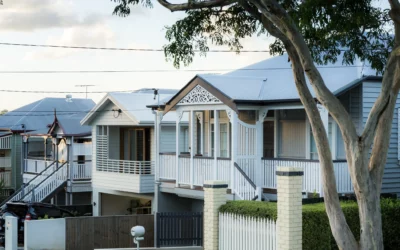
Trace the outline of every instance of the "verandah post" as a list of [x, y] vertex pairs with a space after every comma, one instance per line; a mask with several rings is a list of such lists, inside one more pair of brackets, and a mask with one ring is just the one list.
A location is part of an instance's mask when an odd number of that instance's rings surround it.
[[219, 133], [219, 112], [218, 110], [214, 110], [214, 171], [213, 176], [215, 181], [218, 177], [217, 178], [218, 168], [217, 159], [219, 151], [219, 142], [220, 138]]
[[230, 188], [232, 191], [232, 193], [234, 193], [233, 191], [235, 187], [234, 183], [234, 179], [235, 175], [234, 176], [235, 167], [234, 165], [237, 160], [237, 146], [238, 126], [238, 115], [235, 111], [231, 110], [232, 111], [227, 111], [231, 114], [229, 115], [232, 126], [231, 129], [232, 130], [231, 155], [231, 161], [230, 180]]
[[179, 141], [180, 143], [180, 121], [182, 117], [183, 112], [179, 111], [176, 111], [176, 183], [176, 187], [179, 187], [179, 162], [180, 146]]
[[193, 158], [195, 153], [194, 142], [194, 137], [195, 121], [195, 117], [194, 112], [192, 109], [190, 112], [190, 172], [189, 170], [190, 176], [190, 188], [194, 189], [194, 158]]

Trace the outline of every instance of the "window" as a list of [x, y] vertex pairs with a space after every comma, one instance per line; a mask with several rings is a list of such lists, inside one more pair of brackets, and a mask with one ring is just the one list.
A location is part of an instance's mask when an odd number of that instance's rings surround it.
[[280, 126], [280, 139], [279, 156], [285, 158], [305, 158], [306, 154], [305, 149], [306, 141], [305, 130], [306, 132], [305, 125], [305, 121], [290, 120], [292, 121], [287, 121], [281, 121]]
[[228, 125], [227, 123], [224, 123], [220, 124], [220, 157], [228, 157]]
[[123, 131], [124, 135], [123, 138], [123, 145], [124, 159], [134, 161], [146, 161], [150, 160], [150, 128], [136, 128], [134, 129], [127, 129]]
[[[219, 153], [218, 157], [229, 157], [229, 151], [230, 153], [229, 146], [229, 128], [228, 123], [220, 123], [220, 127], [219, 136], [220, 134], [219, 141]], [[215, 129], [215, 125], [213, 124], [211, 124], [211, 156], [214, 156], [214, 147], [215, 149], [214, 143]]]
[[97, 135], [103, 136], [104, 134], [104, 136], [108, 135], [108, 127], [106, 126], [97, 126]]

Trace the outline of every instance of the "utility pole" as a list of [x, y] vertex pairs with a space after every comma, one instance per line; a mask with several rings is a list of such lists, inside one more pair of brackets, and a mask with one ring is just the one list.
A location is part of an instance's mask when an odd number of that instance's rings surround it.
[[87, 100], [88, 88], [89, 87], [96, 86], [94, 85], [75, 85], [75, 87], [85, 87], [86, 91], [85, 89], [86, 97]]

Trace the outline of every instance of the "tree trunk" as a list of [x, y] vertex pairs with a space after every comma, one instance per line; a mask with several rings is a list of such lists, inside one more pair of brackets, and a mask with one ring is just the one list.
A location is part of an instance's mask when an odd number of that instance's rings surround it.
[[358, 197], [359, 214], [360, 220], [360, 240], [359, 244], [361, 249], [375, 249], [377, 250], [384, 249], [383, 241], [382, 228], [382, 224], [380, 202], [380, 194], [378, 193], [376, 188], [371, 187], [367, 193], [359, 194]]

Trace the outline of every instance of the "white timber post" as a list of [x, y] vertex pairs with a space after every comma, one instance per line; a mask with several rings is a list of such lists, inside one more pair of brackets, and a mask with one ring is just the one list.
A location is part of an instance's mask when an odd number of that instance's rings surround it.
[[5, 220], [5, 249], [8, 250], [17, 250], [18, 246], [18, 218], [13, 216], [6, 216]]
[[231, 162], [230, 181], [230, 189], [232, 190], [232, 194], [235, 187], [234, 181], [235, 177], [235, 167], [234, 165], [237, 161], [237, 150], [238, 126], [238, 115], [235, 111], [231, 110], [232, 111], [227, 111], [227, 113], [230, 119], [232, 125], [231, 132], [232, 130], [231, 155]]
[[257, 200], [261, 201], [262, 197], [262, 193], [263, 177], [265, 173], [266, 172], [261, 170], [263, 170], [262, 162], [263, 152], [263, 128], [264, 120], [267, 114], [268, 110], [267, 108], [262, 108], [264, 109], [259, 110], [258, 118], [256, 124], [257, 137], [256, 135], [257, 151], [256, 170], [256, 191], [258, 198]]
[[195, 152], [194, 139], [195, 121], [196, 123], [195, 113], [192, 109], [190, 112], [190, 172], [189, 170], [190, 176], [190, 188], [194, 189], [194, 156]]
[[[319, 104], [317, 105], [323, 124], [323, 125], [325, 129], [327, 137], [328, 137], [329, 133], [329, 113], [328, 111], [323, 105]], [[323, 192], [324, 193], [323, 189], [322, 180], [323, 179], [321, 175], [322, 175], [322, 172], [320, 168], [320, 179], [319, 183], [320, 187], [319, 192], [320, 197], [322, 197], [324, 196]]]
[[203, 156], [204, 154], [204, 114], [203, 112], [199, 112], [198, 114], [197, 112], [197, 118], [199, 119], [200, 125], [200, 152]]
[[219, 125], [219, 112], [218, 110], [214, 110], [214, 174], [213, 172], [214, 180], [218, 179], [217, 178], [218, 168], [217, 159], [219, 155]]
[[332, 157], [333, 160], [337, 160], [337, 140], [338, 126], [335, 121], [332, 121], [332, 145], [331, 149]]
[[226, 203], [226, 196], [228, 184], [227, 185], [225, 181], [209, 180], [205, 182], [204, 187], [204, 230], [203, 238], [204, 244], [204, 250], [218, 250], [219, 244], [219, 208]]
[[176, 132], [176, 187], [179, 187], [179, 164], [180, 144], [179, 145], [180, 139], [180, 121], [182, 117], [183, 113], [182, 111], [176, 111]]
[[159, 181], [160, 177], [160, 151], [161, 131], [161, 123], [163, 116], [163, 112], [156, 109], [155, 114], [154, 134], [155, 140], [155, 174], [156, 182]]
[[277, 177], [277, 190], [278, 200], [277, 205], [278, 209], [277, 228], [277, 244], [280, 250], [302, 250], [302, 189], [303, 171], [301, 168], [289, 167], [279, 167], [276, 173]]

